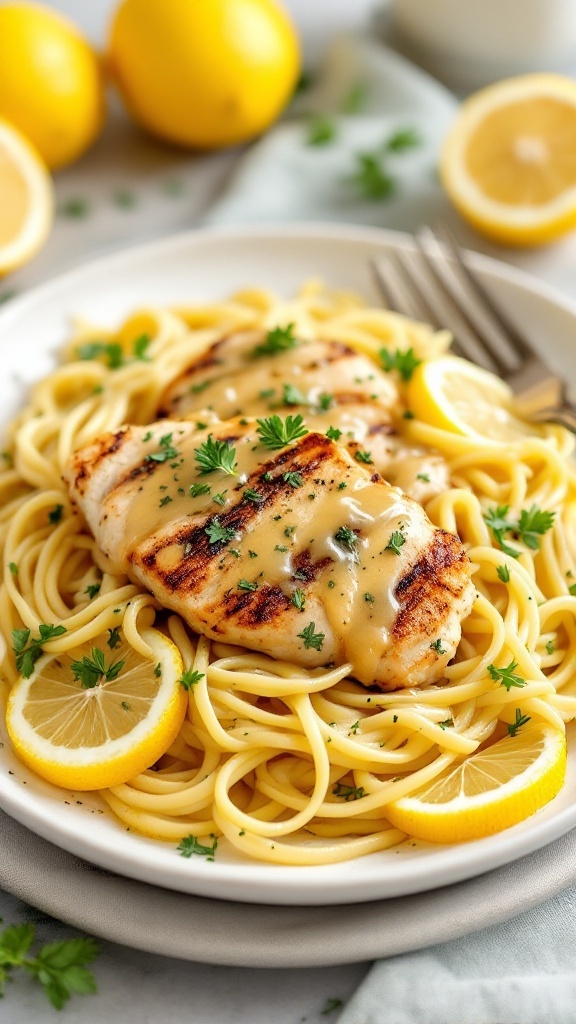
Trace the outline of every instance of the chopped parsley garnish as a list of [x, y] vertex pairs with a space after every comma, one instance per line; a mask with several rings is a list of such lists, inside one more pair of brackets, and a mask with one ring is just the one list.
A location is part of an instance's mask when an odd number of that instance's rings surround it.
[[342, 431], [340, 429], [330, 426], [326, 432], [326, 436], [331, 440], [337, 442], [342, 435]]
[[342, 797], [347, 802], [359, 799], [365, 796], [365, 791], [363, 787], [355, 787], [340, 783], [336, 783], [332, 790], [332, 794], [338, 797]]
[[340, 546], [348, 551], [356, 553], [356, 547], [358, 543], [358, 536], [349, 526], [341, 526], [333, 537]]
[[501, 683], [506, 689], [508, 693], [512, 687], [522, 687], [526, 685], [526, 680], [519, 676], [514, 674], [514, 670], [518, 667], [518, 663], [512, 660], [507, 667], [497, 667], [492, 664], [487, 666], [488, 672], [490, 676], [493, 680]]
[[387, 545], [384, 550], [392, 550], [396, 555], [400, 555], [400, 548], [406, 543], [406, 539], [401, 530], [395, 530], [391, 535]]
[[333, 406], [334, 402], [334, 395], [327, 393], [321, 393], [318, 398], [318, 405], [319, 409], [323, 411], [327, 411]]
[[364, 598], [365, 602], [370, 603], [374, 603], [375, 598], [374, 597], [371, 593], [367, 592], [365, 593], [364, 594]]
[[282, 404], [291, 406], [306, 405], [308, 404], [308, 399], [299, 388], [291, 383], [283, 383]]
[[502, 564], [497, 567], [497, 575], [500, 580], [504, 583], [508, 583], [510, 580], [510, 568], [506, 565]]
[[89, 584], [84, 591], [89, 597], [91, 601], [96, 595], [97, 596], [100, 591], [101, 587], [101, 583], [97, 583], [93, 584]]
[[190, 486], [189, 491], [191, 497], [197, 497], [201, 495], [205, 495], [210, 493], [210, 485], [206, 484], [195, 483]]
[[91, 657], [84, 656], [81, 661], [72, 661], [70, 666], [74, 674], [74, 680], [80, 680], [82, 688], [87, 689], [93, 688], [103, 679], [107, 682], [115, 680], [125, 664], [124, 660], [113, 662], [106, 669], [104, 652], [98, 648], [92, 648]]
[[214, 861], [214, 857], [218, 844], [218, 839], [211, 834], [210, 839], [211, 837], [213, 841], [211, 845], [202, 845], [193, 834], [183, 838], [177, 848], [181, 856], [185, 858], [190, 858], [193, 854], [205, 857], [207, 861]]
[[525, 725], [531, 720], [530, 716], [522, 715], [521, 709], [517, 708], [515, 710], [515, 722], [507, 725], [507, 730], [510, 736], [515, 736], [518, 730], [521, 726]]
[[301, 474], [297, 472], [293, 472], [289, 471], [283, 475], [283, 480], [289, 484], [293, 488], [301, 487], [303, 484], [303, 478]]
[[237, 585], [237, 589], [252, 592], [256, 591], [258, 588], [258, 582], [251, 582], [245, 579], [240, 579]]
[[292, 595], [291, 602], [299, 611], [303, 611], [305, 607], [306, 597], [305, 592], [301, 589], [296, 589]]
[[48, 519], [50, 524], [55, 525], [61, 521], [64, 508], [63, 504], [57, 504], [48, 514]]
[[354, 455], [356, 461], [366, 464], [373, 464], [372, 454], [368, 451], [356, 451]]
[[430, 477], [428, 474], [424, 473], [418, 473], [416, 477], [419, 480], [426, 483], [430, 483]]
[[295, 324], [291, 323], [284, 327], [277, 327], [268, 332], [265, 341], [254, 348], [252, 353], [254, 357], [273, 355], [292, 349], [298, 345], [298, 341], [294, 334]]
[[303, 640], [305, 649], [313, 649], [317, 651], [321, 651], [325, 637], [325, 633], [315, 633], [315, 624], [312, 620], [297, 636]]
[[150, 361], [150, 357], [147, 353], [151, 340], [150, 336], [146, 332], [134, 339], [133, 347], [134, 359], [142, 361]]
[[555, 646], [554, 641], [550, 640], [548, 640], [546, 644], [546, 650], [549, 655], [553, 654], [555, 650]]
[[160, 450], [156, 452], [146, 455], [145, 462], [152, 462], [163, 463], [178, 458], [180, 453], [172, 444], [173, 433], [169, 433], [161, 437], [159, 441]]
[[308, 145], [315, 146], [327, 145], [335, 139], [337, 132], [336, 124], [333, 119], [323, 115], [316, 115], [309, 123], [306, 141]]
[[109, 369], [114, 370], [118, 369], [124, 365], [124, 355], [122, 347], [118, 342], [89, 342], [79, 346], [77, 350], [77, 355], [80, 360], [96, 360], [103, 356]]
[[109, 636], [107, 643], [110, 649], [115, 649], [121, 643], [120, 632], [119, 627], [108, 628]]
[[448, 727], [453, 727], [454, 723], [452, 718], [448, 718], [442, 722], [438, 723], [440, 728], [444, 730]]
[[422, 361], [416, 357], [412, 348], [405, 350], [396, 349], [393, 353], [386, 348], [382, 348], [379, 353], [383, 369], [387, 372], [391, 372], [397, 370], [404, 381], [408, 382], [411, 378], [415, 369]]
[[184, 690], [188, 691], [194, 687], [199, 682], [203, 679], [205, 674], [194, 670], [185, 670], [179, 681]]
[[337, 997], [331, 997], [326, 1000], [325, 1005], [320, 1014], [327, 1016], [344, 1005], [343, 1000]]
[[257, 419], [258, 426], [257, 431], [261, 443], [270, 449], [278, 449], [306, 435], [308, 431], [304, 424], [303, 418], [299, 413], [295, 416], [288, 415], [284, 421], [275, 414], [269, 418]]
[[42, 653], [42, 644], [50, 640], [62, 635], [66, 632], [66, 627], [60, 625], [56, 626], [52, 624], [38, 624], [39, 636], [31, 639], [31, 630], [27, 628], [12, 630], [12, 640], [17, 669], [24, 678], [30, 678], [34, 669], [34, 665]]
[[214, 440], [211, 433], [207, 439], [194, 452], [200, 473], [207, 474], [217, 471], [222, 471], [229, 475], [237, 475], [235, 471], [236, 464], [235, 457], [236, 453], [230, 442], [223, 440]]
[[443, 648], [441, 639], [440, 638], [429, 644], [430, 648], [434, 650], [437, 654], [442, 655], [446, 654], [446, 649]]
[[14, 576], [18, 575], [18, 571], [19, 571], [18, 567], [15, 562], [10, 562], [8, 567], [10, 572]]
[[348, 114], [356, 114], [361, 112], [365, 105], [368, 93], [368, 89], [366, 83], [362, 81], [356, 81], [350, 88], [342, 103], [342, 112]]
[[216, 515], [204, 530], [208, 537], [210, 544], [223, 543], [229, 543], [235, 537], [237, 530], [233, 527], [225, 527], [221, 523]]
[[218, 494], [213, 495], [212, 500], [217, 504], [221, 506], [225, 506], [227, 490], [226, 490]]
[[243, 493], [243, 499], [251, 502], [255, 504], [258, 504], [265, 501], [265, 496], [259, 492], [251, 488], [246, 488]]
[[192, 384], [189, 388], [189, 393], [196, 394], [202, 393], [212, 382], [211, 380], [206, 380], [200, 383]]
[[165, 495], [160, 501], [159, 503], [159, 507], [163, 507], [172, 502], [173, 498], [169, 495]]

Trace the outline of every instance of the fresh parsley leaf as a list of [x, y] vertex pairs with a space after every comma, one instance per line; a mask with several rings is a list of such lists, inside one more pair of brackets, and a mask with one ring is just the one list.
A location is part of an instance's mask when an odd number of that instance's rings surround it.
[[339, 546], [351, 552], [356, 552], [356, 547], [358, 543], [358, 537], [354, 530], [349, 527], [344, 525], [339, 528], [334, 537]]
[[93, 938], [81, 937], [48, 944], [40, 948], [35, 956], [28, 956], [35, 938], [35, 930], [33, 924], [17, 924], [6, 928], [0, 935], [0, 998], [3, 993], [3, 982], [11, 977], [14, 970], [24, 968], [27, 974], [40, 983], [53, 1006], [61, 1010], [72, 994], [94, 993], [96, 989], [95, 977], [86, 967], [99, 955], [99, 949]]
[[391, 152], [398, 153], [421, 145], [422, 140], [416, 128], [410, 127], [397, 130], [386, 141], [384, 145], [385, 150]]
[[204, 530], [208, 537], [210, 544], [223, 543], [227, 544], [234, 538], [237, 532], [236, 528], [223, 526], [216, 515]]
[[100, 591], [101, 587], [101, 583], [97, 583], [93, 584], [90, 584], [86, 587], [85, 592], [89, 597], [91, 601], [96, 595], [97, 596]]
[[539, 537], [552, 528], [556, 513], [554, 512], [540, 510], [534, 503], [528, 510], [522, 510], [520, 516], [517, 527], [517, 532], [524, 544], [532, 550], [539, 550], [540, 546], [540, 542]]
[[490, 677], [495, 681], [499, 681], [506, 689], [508, 693], [512, 687], [516, 687], [520, 688], [526, 685], [526, 680], [519, 676], [514, 674], [514, 670], [518, 667], [518, 663], [512, 660], [507, 667], [497, 667], [492, 664], [487, 666]]
[[325, 637], [325, 634], [321, 633], [315, 633], [315, 624], [312, 620], [297, 636], [303, 640], [305, 649], [313, 649], [317, 651], [321, 651]]
[[64, 507], [62, 504], [57, 504], [48, 514], [48, 519], [50, 524], [55, 525], [59, 523], [62, 518]]
[[294, 334], [295, 327], [295, 323], [290, 323], [284, 327], [279, 326], [269, 331], [264, 342], [256, 346], [251, 354], [255, 357], [270, 355], [274, 355], [292, 349], [298, 345], [298, 341]]
[[361, 463], [366, 464], [373, 464], [372, 455], [370, 451], [356, 451], [354, 455], [355, 460]]
[[555, 646], [554, 641], [550, 640], [548, 640], [546, 644], [546, 650], [549, 655], [553, 654], [555, 650]]
[[318, 146], [327, 145], [334, 141], [337, 135], [337, 129], [335, 121], [331, 118], [325, 115], [318, 115], [312, 118], [308, 126], [306, 141], [309, 146]]
[[396, 555], [400, 555], [400, 550], [406, 541], [405, 535], [399, 530], [395, 530], [391, 535], [387, 545], [384, 550], [392, 550]]
[[339, 441], [340, 437], [342, 436], [342, 432], [340, 429], [330, 426], [326, 432], [326, 436], [331, 440], [335, 442]]
[[291, 383], [284, 383], [283, 385], [282, 404], [291, 406], [306, 405], [308, 404], [308, 399], [299, 388]]
[[446, 654], [446, 649], [443, 648], [441, 638], [437, 638], [439, 639], [429, 644], [430, 648], [434, 650], [437, 654], [442, 655]]
[[257, 431], [261, 443], [270, 449], [278, 449], [306, 435], [308, 431], [304, 424], [303, 417], [299, 414], [294, 416], [288, 415], [284, 421], [276, 414], [268, 418], [257, 419], [258, 426]]
[[508, 566], [504, 564], [497, 566], [497, 575], [500, 580], [504, 583], [508, 583], [510, 580], [510, 570]]
[[293, 488], [297, 488], [303, 486], [303, 478], [301, 474], [297, 472], [290, 471], [283, 474], [283, 480], [289, 484]]
[[426, 483], [430, 483], [430, 476], [427, 474], [423, 473], [419, 473], [416, 475], [416, 479], [421, 480], [421, 481]]
[[205, 674], [197, 671], [189, 670], [185, 670], [179, 681], [183, 688], [188, 691], [204, 678]]
[[409, 382], [416, 368], [423, 361], [415, 356], [413, 348], [405, 350], [396, 349], [392, 352], [386, 348], [382, 348], [379, 353], [380, 358], [383, 368], [387, 372], [398, 371], [403, 381]]
[[52, 624], [39, 624], [39, 637], [31, 639], [31, 632], [29, 628], [12, 630], [12, 641], [17, 669], [24, 678], [28, 678], [33, 674], [35, 664], [42, 653], [42, 644], [63, 634], [67, 629], [63, 626], [56, 626]]
[[515, 736], [518, 730], [521, 726], [525, 725], [531, 720], [530, 716], [522, 715], [521, 709], [517, 708], [515, 710], [515, 722], [507, 725], [507, 730], [510, 736]]
[[336, 783], [332, 790], [333, 795], [339, 797], [343, 797], [346, 802], [354, 800], [360, 799], [366, 795], [363, 787], [354, 787], [340, 783]]
[[202, 495], [209, 494], [211, 489], [210, 485], [206, 484], [194, 483], [189, 487], [189, 492], [192, 497], [196, 497]]
[[351, 179], [352, 183], [363, 197], [370, 200], [387, 199], [395, 192], [396, 183], [385, 167], [380, 155], [375, 153], [356, 153], [355, 157], [356, 161], [356, 170]]
[[172, 442], [173, 434], [169, 433], [161, 437], [159, 441], [160, 450], [156, 452], [146, 455], [144, 462], [152, 462], [162, 463], [176, 459], [180, 456], [180, 452], [173, 446]]
[[10, 562], [8, 567], [10, 572], [13, 576], [17, 576], [19, 571], [18, 567], [15, 562]]
[[368, 88], [366, 83], [362, 81], [358, 81], [352, 85], [344, 99], [342, 105], [342, 112], [346, 114], [353, 114], [360, 113], [364, 107], [367, 99], [368, 92]]
[[243, 492], [243, 499], [251, 502], [255, 504], [261, 503], [265, 500], [265, 496], [258, 492], [252, 488], [246, 488]]
[[207, 861], [214, 861], [214, 857], [218, 844], [218, 839], [211, 834], [213, 841], [211, 845], [207, 845], [201, 844], [197, 838], [192, 834], [184, 838], [176, 848], [182, 857], [189, 858], [193, 855], [197, 855], [206, 857]]
[[146, 361], [150, 361], [150, 357], [147, 353], [151, 340], [150, 336], [145, 333], [136, 338], [133, 344], [133, 352], [135, 360]]
[[318, 396], [318, 406], [321, 411], [328, 411], [334, 404], [334, 395], [324, 392]]
[[299, 611], [303, 611], [305, 607], [306, 597], [305, 592], [301, 589], [296, 589], [292, 595], [291, 602]]
[[221, 471], [232, 476], [237, 475], [236, 470], [235, 449], [227, 440], [214, 440], [211, 433], [207, 440], [200, 445], [194, 452], [200, 473], [204, 475], [217, 471]]
[[514, 531], [514, 523], [507, 518], [510, 509], [509, 505], [492, 508], [487, 510], [483, 517], [485, 523], [492, 532], [497, 544], [503, 552], [511, 557], [518, 558], [520, 554], [518, 550], [511, 547], [504, 542], [504, 534]]
[[119, 646], [121, 642], [120, 631], [118, 627], [108, 628], [109, 637], [107, 643], [110, 649], [114, 649]]
[[252, 592], [258, 589], [258, 582], [251, 582], [245, 579], [240, 579], [237, 585], [237, 589], [248, 591]]
[[85, 655], [81, 660], [72, 661], [70, 666], [74, 674], [74, 680], [80, 680], [82, 688], [87, 689], [93, 688], [103, 679], [107, 682], [115, 680], [126, 662], [122, 660], [110, 664], [106, 669], [104, 652], [99, 648], [92, 648], [90, 657]]

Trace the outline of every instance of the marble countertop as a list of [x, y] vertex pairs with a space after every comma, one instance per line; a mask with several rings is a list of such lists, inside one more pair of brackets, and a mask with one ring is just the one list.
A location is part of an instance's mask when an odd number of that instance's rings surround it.
[[[58, 176], [57, 188], [59, 215], [53, 240], [31, 266], [0, 285], [0, 299], [13, 289], [19, 291], [97, 253], [194, 225], [219, 193], [239, 158], [238, 151], [197, 157], [166, 150], [140, 135], [119, 112], [114, 115], [101, 142], [82, 161]], [[366, 963], [305, 970], [269, 970], [217, 967], [168, 959], [101, 942], [101, 954], [94, 967], [99, 990], [96, 996], [71, 999], [62, 1017], [70, 1024], [98, 1024], [107, 1018], [117, 1024], [177, 1024], [188, 1019], [201, 1024], [311, 1024], [338, 1020], [338, 1009], [359, 984], [369, 967]], [[330, 34], [361, 28], [367, 23], [373, 0], [331, 0], [329, 25], [323, 0], [291, 0], [285, 4], [292, 9], [303, 35], [307, 59], [313, 61]], [[497, 255], [549, 282], [576, 301], [576, 235], [548, 249], [528, 252], [499, 252], [478, 240], [477, 249]], [[37, 987], [25, 976], [8, 985], [0, 1016], [11, 1024], [29, 1024], [30, 1020], [49, 1021], [57, 1017]], [[0, 917], [5, 923], [33, 921], [40, 941], [47, 942], [71, 936], [73, 930], [0, 891]], [[91, 0], [90, 5], [73, 0], [53, 0], [52, 6], [69, 14], [98, 42], [114, 0]], [[85, 193], [93, 194], [96, 181], [100, 207], [98, 219], [78, 216], [80, 200]], [[121, 192], [133, 181], [134, 167], [138, 167], [138, 210], [120, 201]]]

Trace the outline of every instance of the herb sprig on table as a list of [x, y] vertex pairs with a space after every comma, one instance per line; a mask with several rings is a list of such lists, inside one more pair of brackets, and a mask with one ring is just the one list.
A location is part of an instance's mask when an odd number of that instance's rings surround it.
[[51, 1004], [58, 1010], [62, 1009], [72, 994], [95, 994], [97, 987], [93, 973], [86, 967], [99, 956], [99, 947], [92, 938], [81, 936], [67, 940], [45, 944], [34, 955], [31, 950], [35, 940], [35, 925], [24, 923], [9, 926], [0, 933], [0, 998], [4, 995], [5, 981], [12, 981], [17, 970], [22, 969], [41, 985]]

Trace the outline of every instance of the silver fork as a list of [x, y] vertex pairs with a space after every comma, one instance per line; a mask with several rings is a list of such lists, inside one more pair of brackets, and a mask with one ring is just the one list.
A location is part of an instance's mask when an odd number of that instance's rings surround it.
[[437, 328], [448, 328], [454, 336], [453, 350], [482, 367], [496, 373], [507, 382], [515, 394], [523, 416], [539, 422], [547, 421], [559, 423], [576, 433], [576, 405], [568, 400], [565, 382], [552, 370], [492, 299], [471, 269], [466, 255], [444, 225], [434, 231], [427, 225], [415, 233], [416, 250], [396, 250], [394, 256], [380, 256], [371, 263], [377, 285], [389, 308], [426, 322]]

